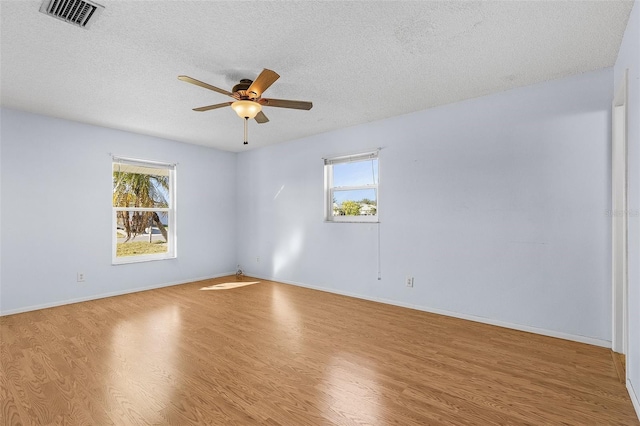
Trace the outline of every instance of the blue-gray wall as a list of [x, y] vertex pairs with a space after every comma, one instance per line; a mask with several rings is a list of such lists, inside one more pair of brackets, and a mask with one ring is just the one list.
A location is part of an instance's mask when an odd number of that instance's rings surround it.
[[[1, 234], [0, 311], [4, 314], [176, 283], [233, 272], [236, 266], [235, 209], [235, 154], [193, 145], [10, 110], [4, 109], [0, 112], [1, 125]], [[177, 163], [177, 205], [178, 259], [112, 266], [111, 261], [112, 239], [112, 160], [111, 155]], [[84, 272], [85, 283], [77, 283], [76, 272]]]
[[[603, 345], [611, 340], [611, 300], [610, 219], [605, 212], [610, 208], [610, 123], [613, 69], [607, 69], [513, 90], [239, 154], [237, 171], [238, 191], [238, 261], [249, 274], [439, 312], [444, 312]], [[356, 152], [380, 146], [380, 224], [323, 223], [323, 157]], [[407, 274], [416, 278], [414, 288], [404, 286]]]

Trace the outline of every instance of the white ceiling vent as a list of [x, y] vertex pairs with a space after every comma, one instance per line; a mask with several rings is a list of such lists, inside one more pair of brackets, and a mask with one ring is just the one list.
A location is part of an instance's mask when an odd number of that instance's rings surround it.
[[81, 0], [44, 0], [40, 8], [41, 12], [82, 28], [89, 28], [90, 24], [94, 21], [105, 7], [89, 1]]

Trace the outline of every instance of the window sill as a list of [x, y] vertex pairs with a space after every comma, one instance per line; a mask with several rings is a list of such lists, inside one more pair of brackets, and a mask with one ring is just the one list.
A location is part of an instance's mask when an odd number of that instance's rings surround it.
[[148, 262], [167, 260], [175, 259], [177, 258], [176, 254], [171, 256], [165, 256], [161, 257], [153, 256], [135, 256], [127, 257], [116, 259], [112, 259], [112, 266], [117, 266], [119, 265], [130, 264]]
[[341, 220], [337, 221], [333, 220], [326, 220], [325, 218], [324, 223], [358, 223], [365, 224], [380, 223], [380, 221], [378, 220], [371, 220], [367, 221], [359, 220]]

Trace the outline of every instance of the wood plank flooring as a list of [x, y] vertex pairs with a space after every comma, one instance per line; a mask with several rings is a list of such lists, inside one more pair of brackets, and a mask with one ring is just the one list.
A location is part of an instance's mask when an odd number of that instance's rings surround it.
[[231, 278], [204, 281], [0, 318], [0, 392], [2, 425], [324, 425], [488, 425], [493, 424], [568, 425], [640, 425], [623, 384], [618, 381], [611, 354], [607, 349], [266, 281], [250, 286], [221, 291], [200, 291], [200, 287], [235, 280]]
[[614, 365], [618, 378], [621, 383], [626, 383], [626, 362], [624, 354], [617, 353], [612, 351], [611, 353]]

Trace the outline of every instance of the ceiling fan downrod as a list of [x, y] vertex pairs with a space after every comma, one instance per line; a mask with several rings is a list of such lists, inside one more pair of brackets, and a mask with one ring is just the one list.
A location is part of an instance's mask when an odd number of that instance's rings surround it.
[[245, 117], [244, 120], [244, 143], [242, 144], [247, 145], [248, 143], [248, 123], [249, 117]]

